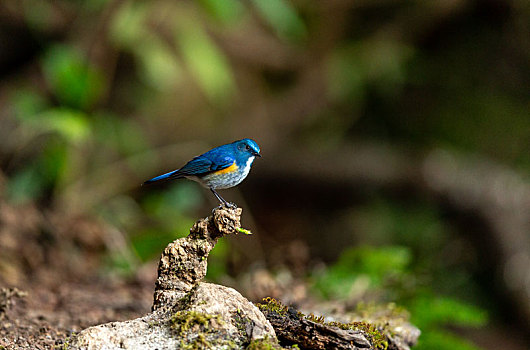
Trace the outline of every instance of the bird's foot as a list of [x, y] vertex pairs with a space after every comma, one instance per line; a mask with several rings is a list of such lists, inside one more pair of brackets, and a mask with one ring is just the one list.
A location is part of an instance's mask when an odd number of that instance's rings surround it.
[[226, 208], [231, 209], [235, 209], [239, 207], [234, 203], [228, 202], [224, 202], [217, 206], [216, 208], [212, 209], [212, 213], [213, 213], [218, 209]]
[[235, 209], [239, 207], [234, 203], [230, 202], [227, 202], [225, 203], [221, 206], [226, 206], [228, 208]]

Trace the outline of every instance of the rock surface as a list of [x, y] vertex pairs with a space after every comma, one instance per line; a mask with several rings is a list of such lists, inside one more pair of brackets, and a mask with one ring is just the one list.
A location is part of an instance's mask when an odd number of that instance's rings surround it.
[[185, 301], [177, 303], [173, 308], [160, 308], [141, 318], [122, 322], [113, 322], [89, 328], [78, 334], [69, 344], [68, 349], [177, 349], [181, 348], [198, 349], [204, 348], [227, 349], [245, 348], [253, 340], [264, 338], [275, 339], [275, 334], [273, 328], [260, 311], [237, 292], [231, 288], [208, 283], [201, 283], [184, 297]]
[[262, 339], [275, 344], [276, 340], [274, 329], [257, 307], [232, 288], [208, 283], [200, 283], [206, 274], [208, 254], [213, 248], [219, 238], [229, 234], [238, 234], [242, 209], [221, 207], [214, 210], [213, 214], [207, 218], [199, 220], [192, 228], [188, 237], [179, 239], [169, 244], [164, 251], [160, 260], [158, 270], [158, 278], [156, 282], [152, 312], [141, 318], [122, 322], [114, 322], [87, 328], [70, 340], [68, 349], [174, 349], [178, 348], [199, 349], [204, 348], [227, 349], [245, 348], [253, 341]]

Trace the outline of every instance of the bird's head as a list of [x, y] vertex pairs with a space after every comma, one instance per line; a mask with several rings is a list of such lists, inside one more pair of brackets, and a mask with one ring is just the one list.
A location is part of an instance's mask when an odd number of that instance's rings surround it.
[[261, 157], [260, 153], [260, 149], [256, 142], [251, 139], [244, 139], [236, 141], [233, 143], [236, 145], [237, 149], [240, 153], [249, 157], [255, 157], [253, 156]]

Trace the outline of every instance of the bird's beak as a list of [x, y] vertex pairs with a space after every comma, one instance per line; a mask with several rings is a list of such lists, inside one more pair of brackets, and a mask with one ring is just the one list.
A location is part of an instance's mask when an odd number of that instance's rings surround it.
[[257, 153], [255, 153], [255, 157], [256, 156], [261, 158], [262, 157], [261, 154]]

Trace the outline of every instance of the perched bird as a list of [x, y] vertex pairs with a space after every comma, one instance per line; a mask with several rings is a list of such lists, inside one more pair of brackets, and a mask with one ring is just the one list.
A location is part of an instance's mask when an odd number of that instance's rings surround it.
[[184, 178], [190, 179], [198, 182], [205, 187], [209, 188], [222, 204], [231, 205], [215, 191], [218, 189], [224, 189], [236, 186], [244, 180], [250, 172], [251, 166], [256, 156], [261, 158], [260, 149], [256, 142], [250, 139], [243, 139], [217, 147], [201, 155], [195, 157], [179, 169], [164, 174], [151, 179], [144, 182], [144, 185], [160, 181]]

